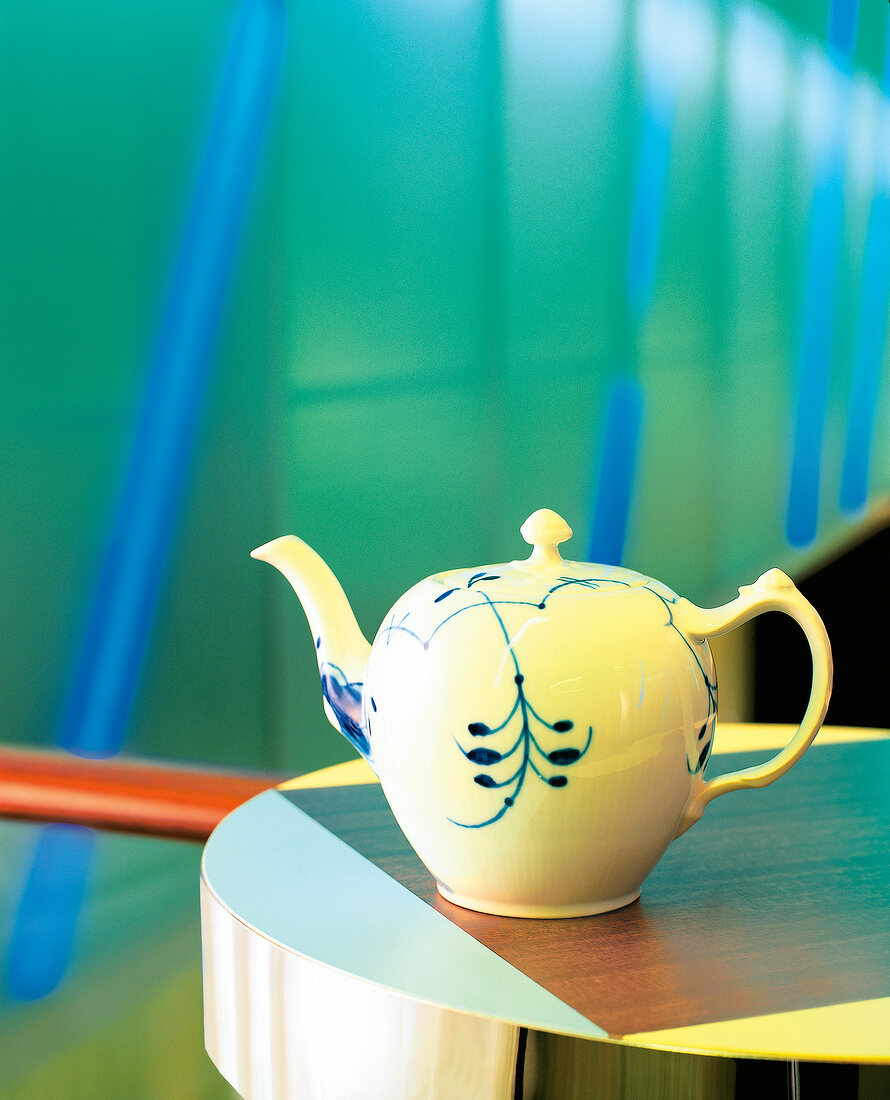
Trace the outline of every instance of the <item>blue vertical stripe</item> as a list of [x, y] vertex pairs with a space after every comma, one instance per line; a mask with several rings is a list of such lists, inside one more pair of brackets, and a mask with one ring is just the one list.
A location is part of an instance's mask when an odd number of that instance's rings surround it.
[[[118, 752], [125, 736], [188, 473], [216, 336], [281, 64], [284, 42], [284, 0], [243, 0], [236, 19], [211, 124], [162, 315], [132, 449], [90, 613], [60, 725], [58, 741], [75, 754], [103, 757]], [[80, 909], [90, 856], [89, 831], [60, 832], [53, 826], [44, 830], [19, 907], [8, 960], [9, 992], [23, 1000], [41, 996], [53, 989], [65, 972]]]
[[45, 995], [56, 987], [67, 966], [88, 875], [94, 840], [93, 831], [79, 826], [56, 824], [39, 829], [36, 848], [14, 921], [7, 958], [7, 986], [12, 998], [29, 1002]]
[[[829, 392], [837, 285], [844, 212], [845, 128], [829, 118], [825, 123], [835, 131], [829, 135], [829, 148], [818, 164], [809, 220], [810, 235], [796, 358], [796, 398], [786, 528], [786, 536], [791, 546], [806, 547], [814, 541], [818, 531], [825, 421]], [[849, 72], [855, 43], [859, 0], [831, 0], [827, 40], [837, 83], [827, 89], [830, 95], [839, 87], [844, 100], [838, 106], [846, 118], [849, 101]]]
[[[654, 296], [670, 165], [676, 102], [676, 90], [648, 83], [644, 101], [630, 218], [626, 275], [626, 306], [629, 324], [637, 329], [645, 319]], [[643, 391], [636, 379], [623, 375], [614, 382], [607, 399], [603, 437], [592, 501], [592, 519], [588, 561], [617, 565], [622, 562], [635, 485], [637, 458], [643, 418]]]
[[59, 742], [74, 753], [104, 757], [118, 751], [125, 735], [186, 478], [215, 338], [282, 55], [284, 16], [282, 0], [245, 0], [238, 14], [214, 116], [165, 305], [124, 484], [62, 722]]
[[844, 199], [842, 169], [837, 155], [825, 167], [816, 183], [810, 211], [810, 237], [798, 341], [796, 370], [797, 384], [793, 448], [786, 526], [787, 541], [798, 547], [809, 545], [817, 535], [824, 431], [829, 389], [838, 267], [841, 243]]
[[846, 512], [855, 513], [866, 505], [868, 493], [870, 465], [880, 382], [884, 356], [890, 298], [890, 197], [883, 191], [875, 195], [870, 213], [863, 270], [863, 283], [848, 416], [846, 443], [840, 493], [840, 506]]
[[830, 52], [837, 57], [851, 58], [855, 47], [858, 13], [858, 0], [831, 0], [829, 16], [828, 42]]
[[588, 560], [604, 564], [618, 565], [622, 562], [632, 500], [637, 456], [643, 417], [643, 393], [635, 378], [621, 377], [614, 383], [608, 398], [599, 473], [593, 504], [593, 518]]
[[668, 185], [674, 112], [674, 102], [666, 98], [655, 102], [651, 93], [644, 106], [633, 194], [628, 254], [626, 291], [629, 314], [634, 323], [640, 323], [647, 312], [654, 293], [665, 203]]
[[[887, 150], [879, 148], [876, 155], [875, 191], [870, 209], [862, 274], [862, 289], [852, 376], [846, 440], [839, 501], [842, 510], [853, 515], [864, 508], [868, 498], [871, 459], [890, 304], [890, 198], [882, 169]], [[885, 113], [890, 92], [890, 19], [888, 19], [882, 79]], [[879, 139], [887, 139], [887, 127], [880, 126]]]
[[885, 44], [884, 63], [882, 72], [881, 85], [884, 96], [886, 97], [890, 96], [890, 20], [888, 20], [888, 26]]

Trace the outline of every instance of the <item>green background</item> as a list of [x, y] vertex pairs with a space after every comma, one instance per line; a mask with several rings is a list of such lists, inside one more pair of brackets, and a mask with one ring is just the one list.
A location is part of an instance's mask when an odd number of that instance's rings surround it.
[[[844, 516], [838, 503], [869, 210], [890, 177], [879, 156], [887, 6], [862, 4], [851, 68], [843, 214], [817, 540], [795, 549], [785, 539], [797, 344], [821, 118], [808, 73], [827, 64], [828, 0], [778, 0], [771, 7], [701, 0], [540, 5], [529, 0], [306, 0], [289, 8], [283, 74], [218, 332], [193, 460], [183, 471], [184, 497], [125, 747], [134, 753], [297, 773], [349, 757], [351, 749], [324, 720], [311, 639], [297, 601], [278, 574], [248, 558], [250, 548], [291, 530], [317, 548], [340, 578], [369, 637], [405, 588], [439, 568], [492, 564], [524, 553], [518, 526], [536, 507], [556, 508], [576, 530], [566, 556], [587, 558], [608, 398], [617, 377], [636, 379], [644, 407], [623, 560], [699, 603], [720, 602], [775, 564], [797, 577], [865, 523], [890, 485], [887, 377], [878, 397], [868, 510]], [[0, 406], [0, 543], [4, 564], [0, 682], [6, 742], [51, 746], [116, 505], [155, 333], [237, 6], [225, 0], [171, 4], [0, 0], [0, 300], [5, 397]], [[42, 1073], [81, 1074], [63, 1097], [224, 1095], [200, 1048], [196, 849], [162, 842], [102, 837], [69, 979], [39, 1004], [0, 1003], [0, 1096], [48, 1095]], [[654, 290], [642, 317], [627, 307], [625, 290], [635, 183], [652, 72], [674, 84]], [[29, 828], [5, 825], [2, 907], [10, 924], [31, 844]], [[89, 1076], [122, 1043], [132, 1043], [126, 1088]], [[771, 48], [739, 76], [739, 52], [752, 21]], [[644, 37], [653, 10], [677, 35]], [[176, 1064], [175, 1083], [160, 1087], [153, 1075]], [[72, 1009], [88, 997], [95, 1019]]]

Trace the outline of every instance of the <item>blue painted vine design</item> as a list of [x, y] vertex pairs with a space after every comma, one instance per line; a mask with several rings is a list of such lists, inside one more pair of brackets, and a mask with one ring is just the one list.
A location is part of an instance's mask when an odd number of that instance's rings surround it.
[[[562, 771], [581, 760], [592, 744], [595, 730], [589, 725], [584, 743], [562, 744], [562, 738], [574, 729], [574, 723], [566, 717], [550, 723], [538, 713], [529, 701], [525, 679], [498, 607], [520, 605], [543, 610], [552, 596], [567, 586], [579, 586], [596, 590], [608, 585], [631, 587], [630, 583], [610, 577], [560, 577], [540, 601], [493, 599], [480, 587], [483, 582], [500, 580], [498, 575], [482, 571], [471, 576], [465, 585], [448, 588], [435, 598], [434, 603], [442, 603], [456, 592], [472, 589], [480, 596], [479, 601], [464, 605], [444, 617], [426, 638], [407, 625], [410, 611], [397, 622], [394, 617], [382, 631], [388, 645], [396, 633], [408, 634], [427, 650], [435, 636], [452, 618], [475, 608], [488, 608], [495, 617], [504, 636], [515, 670], [516, 695], [508, 715], [495, 727], [479, 720], [469, 723], [466, 731], [474, 738], [488, 738], [503, 732], [516, 720], [519, 724], [518, 733], [509, 745], [493, 748], [486, 744], [468, 748], [455, 737], [456, 746], [468, 761], [483, 768], [497, 768], [506, 761], [518, 761], [515, 770], [504, 778], [497, 778], [488, 770], [477, 772], [472, 780], [484, 789], [505, 790], [502, 804], [492, 816], [474, 824], [448, 819], [462, 828], [480, 828], [496, 823], [514, 806], [530, 772], [549, 787], [564, 788], [570, 780]], [[703, 770], [710, 755], [714, 722], [717, 708], [717, 685], [709, 676], [693, 646], [675, 623], [672, 606], [678, 600], [675, 595], [666, 596], [648, 584], [639, 585], [663, 603], [668, 616], [665, 626], [674, 631], [687, 647], [697, 666], [707, 693], [708, 713], [698, 732], [696, 752], [686, 758], [687, 769], [693, 776]]]
[[703, 771], [710, 756], [713, 740], [713, 733], [717, 711], [717, 682], [711, 680], [694, 648], [674, 621], [672, 606], [676, 603], [678, 596], [668, 598], [648, 585], [641, 586], [654, 595], [663, 603], [668, 614], [668, 619], [665, 626], [673, 630], [688, 649], [698, 668], [707, 692], [708, 708], [706, 719], [699, 729], [697, 736], [697, 752], [692, 760], [687, 752], [687, 768], [690, 774], [694, 775]]
[[[474, 783], [488, 789], [509, 789], [499, 810], [486, 820], [472, 824], [448, 818], [455, 824], [467, 828], [481, 828], [500, 820], [515, 803], [530, 769], [542, 782], [552, 787], [566, 787], [569, 778], [559, 772], [552, 772], [552, 768], [567, 768], [583, 757], [590, 747], [593, 736], [592, 726], [588, 727], [586, 741], [582, 747], [564, 746], [554, 739], [547, 748], [538, 739], [546, 729], [558, 735], [567, 735], [575, 725], [567, 718], [551, 723], [542, 718], [532, 706], [526, 694], [525, 681], [504, 623], [492, 600], [486, 595], [486, 599], [504, 635], [515, 671], [516, 698], [508, 715], [498, 726], [490, 727], [482, 722], [470, 722], [467, 730], [474, 738], [488, 738], [503, 731], [517, 715], [521, 718], [521, 727], [512, 745], [503, 752], [487, 747], [479, 747], [467, 750], [456, 738], [456, 744], [465, 757], [474, 764], [490, 767], [519, 755], [519, 763], [515, 771], [505, 779], [497, 780], [487, 771], [474, 775]], [[540, 732], [536, 737], [532, 727], [534, 722]]]

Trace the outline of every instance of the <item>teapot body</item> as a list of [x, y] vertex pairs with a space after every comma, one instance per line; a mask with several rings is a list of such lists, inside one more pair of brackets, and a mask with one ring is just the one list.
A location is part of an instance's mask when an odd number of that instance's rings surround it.
[[368, 665], [364, 699], [366, 726], [380, 781], [398, 823], [446, 897], [466, 907], [511, 916], [571, 916], [605, 911], [630, 902], [677, 832], [709, 754], [716, 715], [716, 677], [708, 643], [682, 633], [674, 613], [679, 598], [662, 584], [627, 570], [562, 561], [558, 572], [513, 584], [494, 567], [483, 572], [442, 574], [413, 587], [395, 606], [376, 635]]
[[[282, 536], [252, 552], [284, 573], [303, 604], [314, 640], [326, 714], [377, 772], [396, 820], [446, 897], [468, 908], [506, 916], [565, 917], [604, 912], [632, 902], [670, 842], [697, 822], [710, 801], [723, 794], [767, 786], [782, 776], [800, 759], [820, 730], [829, 703], [833, 670], [830, 645], [821, 618], [781, 570], [771, 568], [722, 607], [700, 609], [659, 582], [627, 569], [563, 560], [557, 548], [573, 532], [557, 513], [541, 508], [525, 521], [520, 533], [533, 548], [529, 558], [479, 570], [450, 570], [417, 584], [397, 602], [369, 646], [333, 573], [315, 551], [295, 536]], [[786, 746], [765, 763], [705, 779], [717, 713], [717, 682], [707, 638], [719, 636], [766, 611], [780, 611], [795, 619], [808, 640], [814, 673], [806, 713]]]

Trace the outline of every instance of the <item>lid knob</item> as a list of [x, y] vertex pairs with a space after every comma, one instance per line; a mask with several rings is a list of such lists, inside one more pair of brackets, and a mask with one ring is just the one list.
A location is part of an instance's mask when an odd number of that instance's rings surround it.
[[545, 566], [559, 563], [562, 559], [557, 547], [560, 543], [569, 539], [572, 535], [572, 530], [563, 518], [550, 509], [539, 509], [532, 514], [521, 527], [521, 533], [525, 541], [534, 547], [529, 559], [530, 564]]

